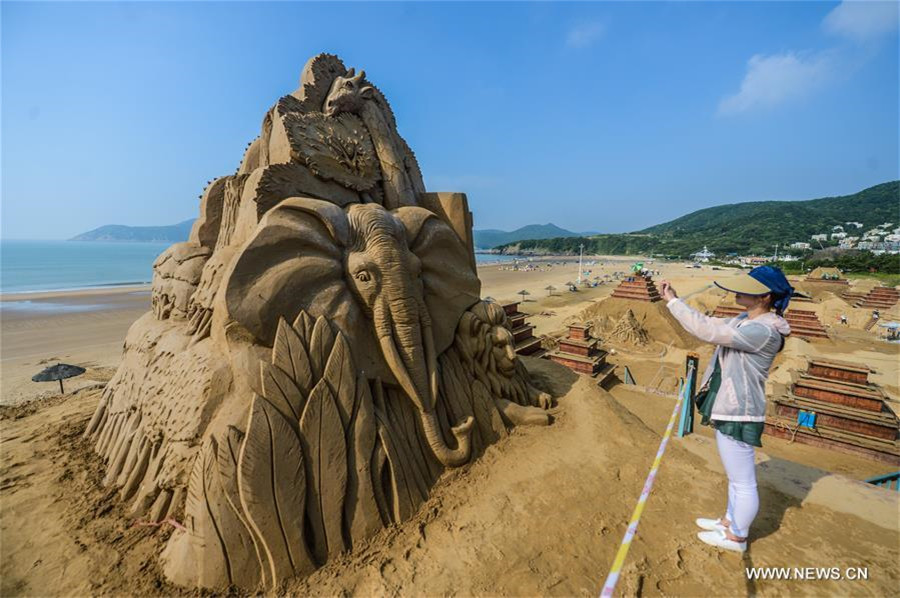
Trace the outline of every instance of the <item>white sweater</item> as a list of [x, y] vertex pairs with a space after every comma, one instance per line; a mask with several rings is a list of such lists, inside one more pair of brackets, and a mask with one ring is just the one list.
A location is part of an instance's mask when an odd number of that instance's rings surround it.
[[718, 345], [701, 381], [701, 387], [710, 379], [717, 357], [721, 363], [721, 383], [712, 409], [711, 420], [765, 422], [765, 384], [771, 365], [783, 342], [783, 337], [790, 335], [790, 327], [785, 319], [771, 312], [749, 319], [745, 313], [733, 318], [718, 318], [706, 316], [693, 309], [678, 298], [669, 301], [667, 305], [672, 314], [686, 330], [698, 339]]

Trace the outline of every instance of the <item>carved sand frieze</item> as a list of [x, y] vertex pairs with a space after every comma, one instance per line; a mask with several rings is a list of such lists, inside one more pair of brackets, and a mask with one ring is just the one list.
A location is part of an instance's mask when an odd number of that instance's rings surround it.
[[105, 485], [116, 488], [133, 516], [159, 521], [174, 517], [181, 523], [160, 555], [162, 570], [172, 582], [189, 587], [271, 589], [290, 576], [304, 576], [388, 526], [406, 521], [418, 510], [446, 469], [466, 465], [517, 425], [548, 425], [551, 397], [535, 387], [519, 357], [503, 308], [481, 300], [472, 244], [472, 219], [464, 193], [427, 193], [416, 158], [398, 132], [393, 112], [379, 89], [333, 55], [322, 54], [306, 63], [298, 91], [281, 99], [265, 115], [260, 136], [249, 144], [237, 172], [210, 182], [202, 194], [198, 218], [187, 242], [171, 246], [154, 264], [151, 310], [132, 325], [126, 338], [122, 364], [106, 388], [85, 433], [106, 465]]

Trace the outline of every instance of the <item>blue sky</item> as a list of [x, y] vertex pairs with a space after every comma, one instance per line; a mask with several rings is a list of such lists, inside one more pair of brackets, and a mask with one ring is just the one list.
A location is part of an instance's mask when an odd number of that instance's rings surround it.
[[205, 181], [234, 171], [246, 144], [258, 134], [264, 112], [281, 96], [295, 89], [305, 60], [322, 51], [338, 53], [348, 65], [363, 68], [393, 103], [401, 133], [417, 153], [429, 189], [467, 191], [478, 228], [510, 228], [549, 221], [572, 230], [633, 231], [707, 206], [743, 201], [810, 198], [849, 193], [898, 177], [898, 4], [893, 2], [613, 3], [396, 3], [2, 3], [2, 237], [7, 238], [65, 238], [103, 224], [168, 224], [194, 217]]

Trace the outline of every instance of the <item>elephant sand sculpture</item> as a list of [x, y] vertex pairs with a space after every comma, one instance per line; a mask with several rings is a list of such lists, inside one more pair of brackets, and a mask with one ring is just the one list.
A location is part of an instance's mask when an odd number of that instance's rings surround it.
[[260, 136], [249, 144], [236, 173], [211, 181], [201, 195], [200, 213], [187, 242], [174, 245], [154, 263], [153, 309], [134, 322], [127, 335], [122, 363], [105, 390], [85, 433], [106, 466], [105, 484], [116, 489], [134, 517], [181, 522], [160, 555], [161, 570], [170, 581], [187, 587], [260, 589], [274, 587], [287, 577], [307, 574], [391, 524], [403, 522], [414, 515], [446, 468], [463, 466], [519, 424], [549, 424], [550, 396], [536, 389], [518, 356], [502, 307], [481, 301], [472, 243], [472, 219], [464, 194], [426, 192], [416, 158], [398, 132], [391, 108], [379, 90], [333, 55], [321, 54], [305, 64], [299, 89], [278, 101], [265, 115]]

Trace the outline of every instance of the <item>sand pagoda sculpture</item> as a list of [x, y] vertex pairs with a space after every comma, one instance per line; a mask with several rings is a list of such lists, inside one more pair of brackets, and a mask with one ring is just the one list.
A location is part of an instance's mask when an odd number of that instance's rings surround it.
[[151, 310], [134, 323], [127, 334], [122, 364], [104, 392], [85, 433], [107, 465], [104, 483], [117, 489], [133, 515], [159, 521], [172, 516], [185, 527], [174, 531], [161, 555], [161, 569], [172, 582], [191, 587], [272, 587], [288, 576], [305, 575], [389, 525], [413, 516], [443, 471], [467, 463], [517, 424], [547, 424], [550, 396], [535, 389], [517, 355], [508, 319], [501, 306], [481, 301], [472, 243], [472, 220], [464, 193], [427, 193], [415, 156], [398, 133], [394, 116], [382, 92], [335, 56], [324, 53], [306, 63], [298, 90], [280, 99], [264, 116], [261, 135], [249, 145], [235, 174], [212, 180], [202, 195], [199, 216], [187, 242], [172, 245], [154, 264]]

